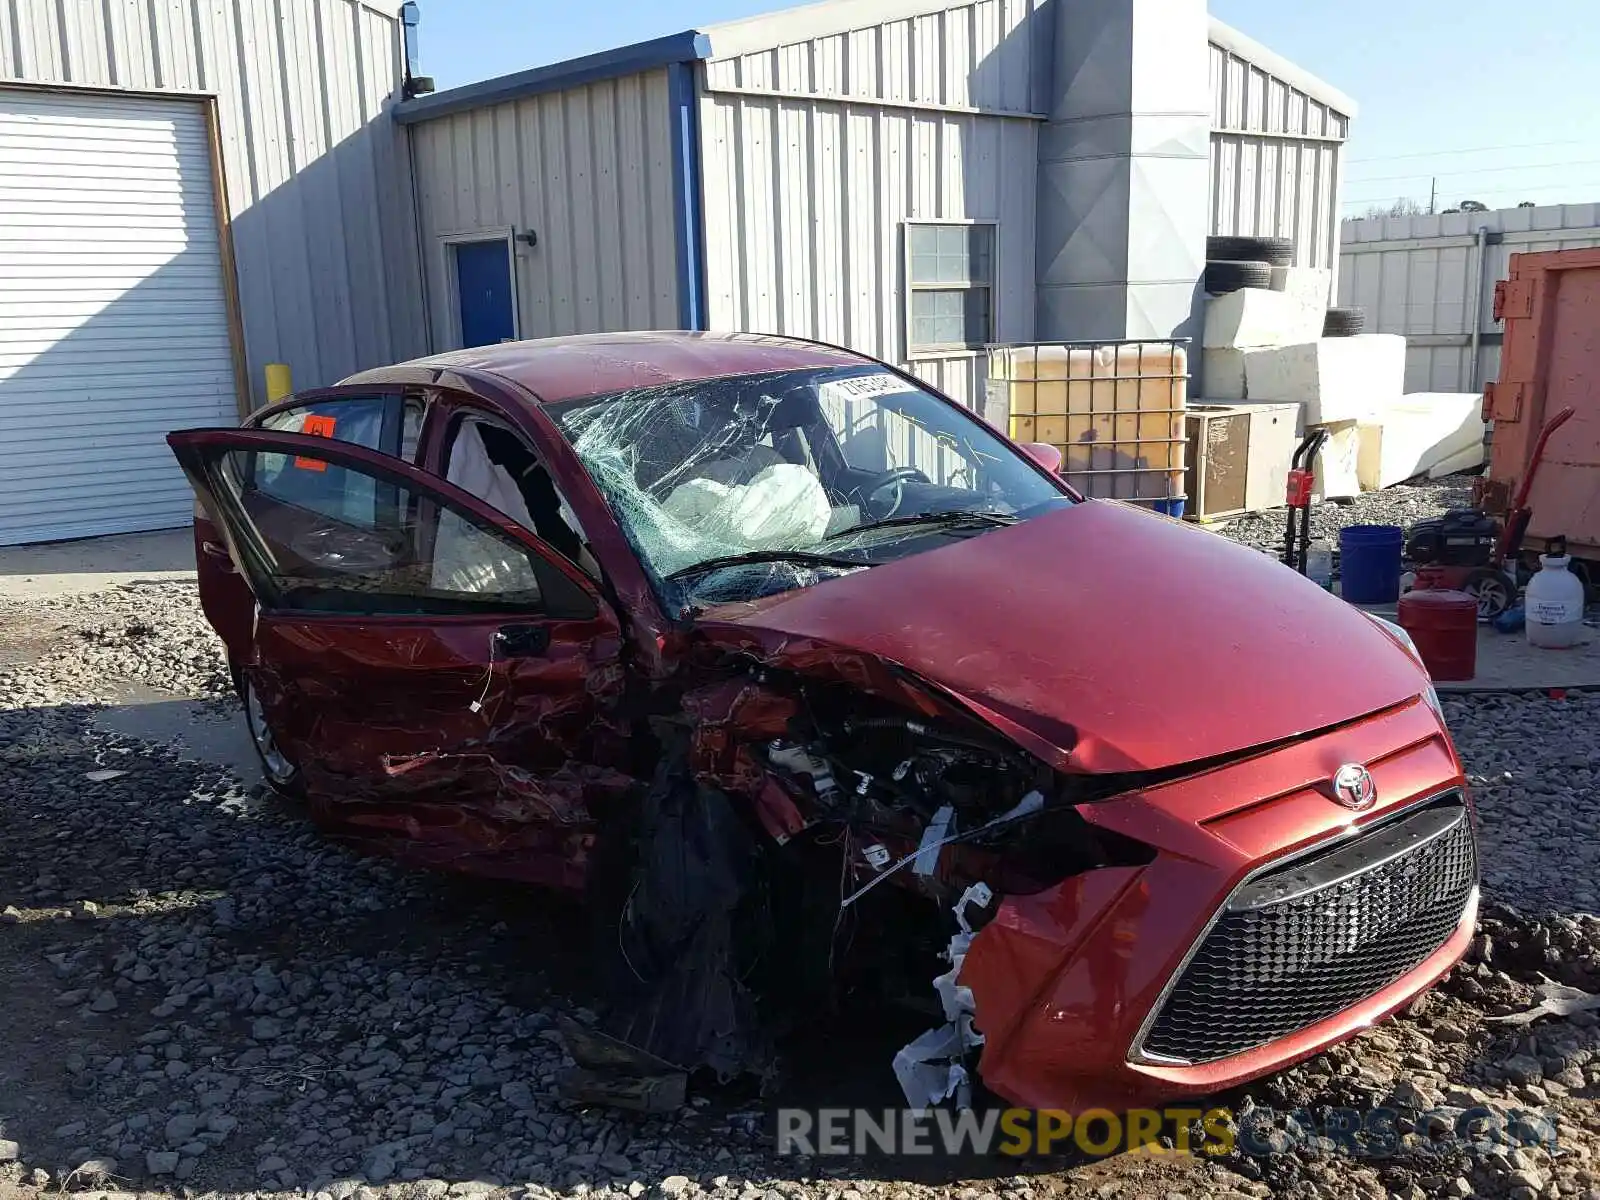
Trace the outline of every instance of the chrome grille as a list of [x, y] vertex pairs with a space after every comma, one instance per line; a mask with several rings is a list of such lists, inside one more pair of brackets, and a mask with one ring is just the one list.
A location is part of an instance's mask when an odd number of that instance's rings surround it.
[[1179, 974], [1140, 1046], [1145, 1054], [1192, 1063], [1210, 1062], [1257, 1047], [1321, 1021], [1386, 987], [1428, 958], [1455, 931], [1478, 880], [1475, 838], [1462, 798], [1451, 795], [1339, 845], [1259, 875], [1237, 890]]

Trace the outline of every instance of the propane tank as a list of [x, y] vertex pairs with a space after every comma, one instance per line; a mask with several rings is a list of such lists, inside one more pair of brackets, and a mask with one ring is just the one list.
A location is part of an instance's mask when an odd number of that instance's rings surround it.
[[1529, 645], [1542, 648], [1568, 648], [1584, 640], [1584, 589], [1581, 581], [1568, 570], [1570, 556], [1556, 554], [1540, 556], [1540, 568], [1527, 585], [1525, 599], [1526, 629]]

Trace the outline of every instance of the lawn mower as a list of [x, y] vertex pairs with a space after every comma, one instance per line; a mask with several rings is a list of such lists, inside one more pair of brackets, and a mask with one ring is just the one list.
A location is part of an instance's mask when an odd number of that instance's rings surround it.
[[1428, 568], [1433, 580], [1432, 586], [1464, 591], [1477, 599], [1480, 620], [1491, 621], [1512, 607], [1526, 580], [1519, 553], [1532, 515], [1527, 499], [1550, 436], [1575, 413], [1569, 406], [1553, 416], [1542, 428], [1504, 524], [1480, 507], [1452, 508], [1441, 515], [1417, 522], [1407, 530], [1404, 553], [1408, 569]]

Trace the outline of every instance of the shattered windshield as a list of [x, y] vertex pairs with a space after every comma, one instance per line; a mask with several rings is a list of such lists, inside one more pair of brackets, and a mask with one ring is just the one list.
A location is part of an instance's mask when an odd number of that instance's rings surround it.
[[948, 538], [974, 536], [1071, 502], [1064, 492], [975, 418], [881, 367], [844, 367], [740, 375], [633, 390], [549, 406], [548, 410], [599, 487], [641, 559], [665, 590], [686, 605], [746, 600], [802, 586], [932, 548]]

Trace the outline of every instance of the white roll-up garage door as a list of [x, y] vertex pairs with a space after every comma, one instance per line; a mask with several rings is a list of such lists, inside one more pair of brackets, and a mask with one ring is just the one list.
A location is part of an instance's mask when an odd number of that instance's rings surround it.
[[0, 545], [179, 527], [192, 519], [192, 495], [163, 438], [180, 426], [237, 423], [236, 391], [206, 111], [199, 101], [53, 92], [0, 87]]

